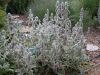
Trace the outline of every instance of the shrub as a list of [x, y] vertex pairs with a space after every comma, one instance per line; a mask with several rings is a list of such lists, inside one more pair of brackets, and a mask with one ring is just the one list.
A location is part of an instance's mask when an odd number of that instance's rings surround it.
[[[55, 14], [55, 6], [56, 0], [34, 0], [34, 1], [33, 5], [32, 3], [30, 7], [33, 11], [34, 15], [38, 16], [42, 21], [43, 18], [46, 10], [49, 9], [49, 11]], [[65, 1], [67, 0], [60, 0], [60, 2]]]
[[29, 0], [10, 0], [12, 1], [8, 4], [7, 11], [8, 12], [18, 14], [25, 14], [26, 11], [29, 3], [31, 1]]
[[[55, 11], [56, 9], [55, 15], [50, 14], [49, 10], [47, 10], [43, 19], [43, 22], [41, 23], [38, 17], [34, 17], [31, 10], [30, 9], [28, 19], [27, 21], [29, 26], [32, 27], [32, 31], [28, 32], [29, 33], [24, 33], [20, 31], [21, 29], [20, 30], [21, 24], [20, 26], [19, 22], [15, 23], [10, 22], [10, 16], [6, 18], [8, 18], [8, 24], [9, 22], [8, 29], [9, 27], [8, 32], [10, 34], [6, 34], [6, 36], [7, 37], [3, 36], [4, 32], [2, 32], [2, 33], [0, 42], [4, 41], [4, 47], [6, 51], [2, 50], [5, 52], [7, 51], [7, 55], [9, 54], [15, 59], [15, 63], [14, 72], [15, 72], [19, 75], [33, 75], [34, 72], [34, 75], [47, 75], [52, 73], [56, 75], [64, 75], [66, 71], [67, 71], [66, 75], [74, 71], [73, 70], [79, 73], [83, 67], [85, 61], [86, 63], [88, 59], [83, 50], [85, 48], [84, 44], [83, 25], [82, 20], [83, 22], [83, 9], [81, 10], [80, 17], [79, 21], [75, 24], [75, 26], [71, 28], [72, 24], [71, 25], [71, 21], [69, 18], [68, 2], [64, 2], [60, 3], [61, 2], [57, 1]], [[20, 27], [14, 27], [14, 25], [16, 25]], [[6, 38], [7, 38], [9, 39], [6, 40]], [[77, 75], [76, 72], [74, 75], [76, 74]], [[9, 13], [8, 15], [10, 15]], [[13, 19], [12, 17], [11, 19]], [[5, 39], [1, 39], [3, 38]]]
[[2, 10], [6, 10], [8, 3], [12, 0], [0, 0], [0, 6], [4, 9]]
[[[83, 0], [84, 11], [85, 9], [86, 13], [84, 13], [88, 15], [86, 15], [85, 15], [84, 19], [84, 23], [85, 27], [89, 27], [88, 26], [96, 28], [96, 26], [97, 28], [99, 24], [97, 19], [97, 15], [99, 4], [99, 0]], [[87, 13], [88, 11], [88, 14]], [[86, 22], [86, 20], [87, 20], [87, 21]], [[86, 23], [87, 23], [87, 24], [86, 25]]]
[[80, 9], [82, 8], [82, 2], [79, 0], [71, 0], [70, 3], [70, 9], [71, 13], [70, 11], [70, 17], [72, 21], [73, 25], [74, 24], [78, 21], [80, 13]]
[[[94, 24], [96, 23], [93, 23], [95, 21], [93, 19], [96, 15], [97, 17], [97, 12], [99, 4], [99, 0], [69, 0], [70, 10], [71, 11], [70, 14], [70, 18], [72, 22], [73, 25], [77, 22], [79, 18], [79, 14], [81, 14], [79, 12], [82, 7], [83, 7], [85, 11], [88, 11], [88, 15], [86, 16], [84, 16], [84, 25], [85, 28], [83, 29], [87, 29], [88, 27], [91, 23], [90, 23], [92, 19], [92, 21], [92, 25], [90, 25], [92, 26], [96, 26], [98, 25], [93, 25]], [[31, 7], [33, 11], [34, 15], [38, 16], [41, 20], [43, 19], [46, 9], [49, 9], [51, 13], [52, 11], [55, 15], [55, 5], [56, 1], [54, 0], [34, 0], [34, 2], [32, 6]], [[67, 1], [65, 0], [59, 0], [62, 1]], [[85, 20], [88, 19], [87, 23]]]
[[[71, 19], [73, 24], [75, 24], [79, 18], [79, 11], [82, 6], [84, 9], [84, 15], [85, 13], [84, 18], [84, 22], [83, 20], [84, 26], [84, 30], [86, 31], [89, 26], [92, 27], [96, 28], [98, 25], [98, 21], [96, 20], [97, 19], [97, 15], [99, 4], [99, 0], [71, 0]], [[95, 18], [95, 19], [94, 19], [94, 18]]]
[[4, 26], [6, 22], [5, 18], [6, 14], [5, 11], [1, 10], [0, 11], [0, 29]]
[[[7, 39], [8, 40], [6, 31], [5, 30], [1, 30], [0, 35], [0, 75], [15, 75], [15, 70], [14, 72], [15, 65], [15, 61], [11, 53], [10, 55], [8, 50], [6, 50], [7, 46], [6, 44], [8, 44], [7, 41], [8, 43]], [[5, 48], [5, 46], [6, 46], [6, 47]]]
[[[99, 24], [97, 16], [93, 16], [90, 14], [88, 13], [90, 12], [85, 10], [84, 13], [84, 17], [83, 21], [84, 25], [84, 31], [87, 31], [88, 27], [90, 27], [97, 28]], [[92, 19], [92, 17], [93, 17], [93, 18]]]
[[92, 15], [92, 19], [94, 16], [98, 16], [97, 15], [99, 4], [99, 0], [83, 0], [84, 5], [84, 9], [89, 11], [90, 12], [88, 13]]
[[[80, 19], [75, 26], [71, 29], [72, 24], [71, 23], [68, 16], [69, 12], [68, 7], [68, 3], [66, 2], [59, 3], [59, 1], [57, 1], [56, 6], [56, 14], [53, 16], [48, 15], [50, 14], [48, 10], [47, 11], [44, 18], [43, 17], [43, 22], [38, 24], [39, 19], [36, 18], [38, 17], [30, 17], [30, 18], [34, 19], [31, 24], [35, 31], [35, 35], [37, 38], [36, 44], [35, 47], [37, 52], [36, 53], [35, 60], [37, 61], [35, 62], [36, 66], [34, 68], [36, 74], [39, 75], [46, 73], [47, 74], [49, 73], [50, 74], [49, 72], [54, 72], [52, 73], [64, 75], [64, 72], [69, 71], [71, 73], [73, 70], [77, 72], [81, 72], [80, 71], [81, 62], [86, 62], [84, 54], [83, 55], [82, 50], [84, 47], [84, 42], [83, 40], [84, 38], [82, 30], [83, 24], [82, 22], [83, 18], [83, 8], [80, 14]], [[72, 33], [71, 31], [72, 29]], [[46, 69], [46, 72], [45, 71]]]

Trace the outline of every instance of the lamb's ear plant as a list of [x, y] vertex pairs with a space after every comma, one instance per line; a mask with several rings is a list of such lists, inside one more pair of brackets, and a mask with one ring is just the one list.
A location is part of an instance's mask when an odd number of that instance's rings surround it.
[[9, 49], [8, 51], [7, 46], [9, 42], [8, 43], [9, 39], [7, 36], [7, 32], [4, 30], [3, 29], [0, 33], [0, 74], [3, 75], [11, 75], [15, 74], [14, 67], [15, 69], [15, 61], [11, 54], [9, 54]]
[[27, 21], [29, 26], [32, 26], [33, 25], [33, 21], [34, 17], [31, 9], [29, 10], [28, 21]]
[[[51, 15], [49, 9], [47, 9], [46, 14], [45, 13], [42, 23], [37, 16], [35, 18], [33, 15], [31, 9], [30, 9], [28, 18], [27, 19], [28, 26], [33, 28], [34, 29], [30, 32], [25, 33], [21, 32], [20, 33], [20, 28], [22, 27], [18, 21], [18, 19], [16, 23], [13, 22], [13, 18], [11, 14], [9, 13], [7, 17], [7, 20], [8, 30], [6, 33], [5, 31], [1, 32], [0, 39], [1, 39], [0, 46], [1, 47], [0, 51], [1, 57], [3, 63], [0, 63], [1, 66], [0, 66], [2, 69], [3, 65], [7, 68], [3, 71], [6, 72], [6, 69], [11, 69], [10, 71], [17, 74], [18, 75], [46, 75], [51, 74], [64, 75], [69, 74], [73, 72], [80, 73], [80, 72], [83, 73], [82, 70], [84, 70], [82, 64], [88, 60], [87, 56], [85, 55], [85, 51], [84, 49], [85, 45], [83, 31], [83, 8], [81, 10], [80, 14], [80, 18], [78, 22], [76, 23], [74, 27], [72, 27], [72, 24], [70, 19], [69, 16], [70, 10], [69, 12], [68, 6], [69, 6], [68, 2], [64, 2], [60, 3], [61, 2], [57, 1], [56, 6], [55, 14], [54, 16], [52, 12]], [[5, 58], [9, 58], [8, 59], [5, 60]], [[10, 56], [11, 57], [13, 58], [10, 59]], [[78, 75], [76, 74], [74, 73], [74, 75]], [[18, 26], [20, 27], [15, 27]], [[3, 42], [3, 46], [2, 44]], [[6, 56], [5, 54], [6, 52]]]
[[57, 74], [61, 74], [64, 75], [67, 71], [67, 73], [71, 73], [73, 70], [77, 72], [81, 72], [81, 62], [86, 62], [87, 59], [88, 61], [88, 57], [84, 54], [83, 50], [85, 47], [84, 37], [83, 32], [83, 22], [82, 24], [83, 18], [83, 7], [81, 10], [80, 14], [80, 18], [78, 22], [77, 22], [73, 28], [71, 28], [71, 21], [68, 16], [69, 12], [68, 8], [68, 4], [67, 2], [63, 3], [65, 2], [59, 3], [61, 2], [57, 1], [56, 6], [56, 15], [52, 16], [52, 20], [51, 18], [48, 10], [44, 17], [42, 25], [37, 26], [36, 31], [36, 35], [38, 39], [37, 43], [36, 44], [37, 51], [36, 60], [36, 66], [38, 71], [34, 71], [37, 72], [35, 73], [42, 74], [43, 71], [46, 74], [50, 72], [47, 72], [45, 72], [45, 66], [47, 66], [49, 70], [51, 69], [53, 70], [52, 72]]
[[[9, 75], [15, 75], [16, 72], [17, 75], [21, 74], [20, 75], [28, 74], [26, 75], [33, 75], [33, 71], [32, 69], [34, 65], [33, 64], [33, 59], [32, 59], [33, 57], [31, 51], [29, 49], [29, 45], [25, 45], [25, 42], [24, 41], [32, 39], [30, 36], [31, 36], [31, 34], [28, 36], [25, 35], [28, 33], [22, 33], [18, 30], [21, 29], [17, 27], [13, 28], [12, 26], [19, 25], [19, 22], [14, 23], [13, 20], [13, 18], [11, 14], [9, 13], [7, 17], [7, 22], [8, 28], [7, 32], [4, 30], [2, 31], [0, 37], [1, 37], [0, 40], [0, 59], [1, 57], [0, 62], [0, 73], [2, 73], [2, 75], [8, 75], [9, 72]], [[30, 43], [31, 45], [33, 44], [31, 43]]]

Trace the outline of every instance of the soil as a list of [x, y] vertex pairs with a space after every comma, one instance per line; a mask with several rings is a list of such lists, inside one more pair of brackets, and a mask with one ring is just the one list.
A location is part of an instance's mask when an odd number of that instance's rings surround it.
[[90, 51], [86, 50], [86, 54], [91, 58], [91, 63], [95, 65], [96, 64], [100, 63], [100, 29], [94, 29], [92, 27], [89, 33], [85, 33], [85, 36], [87, 40], [86, 43], [89, 43], [97, 45], [99, 48], [99, 50], [95, 51]]

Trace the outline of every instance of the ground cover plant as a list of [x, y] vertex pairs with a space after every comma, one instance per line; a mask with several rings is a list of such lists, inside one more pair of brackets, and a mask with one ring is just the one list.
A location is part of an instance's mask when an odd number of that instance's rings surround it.
[[73, 75], [84, 74], [84, 69], [88, 63], [89, 62], [89, 58], [86, 56], [85, 51], [85, 43], [83, 31], [83, 18], [84, 10], [85, 9], [81, 8], [78, 22], [73, 26], [69, 17], [69, 6], [68, 2], [61, 2], [57, 1], [55, 5], [56, 5], [55, 10], [55, 14], [49, 12], [49, 10], [48, 8], [41, 23], [41, 21], [36, 15], [36, 18], [33, 14], [31, 9], [29, 10], [29, 14], [27, 18], [27, 25], [30, 27], [32, 27], [32, 31], [28, 32], [21, 32], [21, 29], [23, 25], [16, 19], [16, 22], [13, 22], [13, 18], [11, 14], [9, 12], [7, 16], [7, 21], [6, 26], [7, 24], [7, 30], [2, 30], [1, 34], [0, 35], [0, 57], [2, 60], [0, 64], [0, 70], [2, 74], [3, 75], [12, 75], [55, 75], [68, 75], [66, 74]]

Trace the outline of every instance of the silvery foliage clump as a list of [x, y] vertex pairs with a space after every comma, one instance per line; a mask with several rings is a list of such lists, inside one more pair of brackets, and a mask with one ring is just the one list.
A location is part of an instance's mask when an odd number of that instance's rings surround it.
[[[7, 61], [8, 60], [8, 57], [7, 56], [10, 55], [8, 54], [9, 52], [6, 47], [8, 45], [8, 42], [9, 42], [9, 38], [7, 39], [7, 36], [6, 35], [8, 34], [6, 32], [5, 30], [3, 30], [0, 32], [0, 74], [2, 74], [5, 73], [6, 71], [10, 71], [13, 72], [13, 69], [10, 68], [11, 66], [10, 63]], [[13, 59], [12, 59], [13, 62]], [[3, 71], [3, 70], [5, 70]], [[5, 72], [4, 71], [5, 71]]]
[[31, 9], [29, 11], [28, 20], [27, 22], [29, 23], [27, 24], [32, 26], [33, 25], [33, 21], [34, 17]]
[[12, 29], [12, 16], [9, 12], [7, 15], [7, 25], [10, 32]]
[[[46, 13], [47, 14], [45, 14], [43, 19], [43, 23], [40, 24], [36, 26], [35, 31], [34, 33], [38, 40], [36, 43], [35, 48], [36, 46], [36, 55], [37, 53], [36, 60], [37, 60], [42, 62], [42, 66], [47, 65], [49, 65], [54, 71], [58, 73], [58, 70], [56, 69], [63, 69], [66, 67], [64, 66], [69, 67], [76, 69], [79, 69], [81, 65], [80, 66], [80, 61], [83, 60], [87, 59], [87, 56], [85, 54], [85, 44], [83, 32], [83, 22], [82, 24], [83, 17], [83, 13], [84, 11], [82, 7], [80, 14], [80, 18], [78, 22], [76, 23], [74, 27], [72, 27], [71, 21], [68, 16], [70, 12], [69, 13], [68, 6], [69, 6], [68, 2], [63, 3], [65, 2], [59, 3], [61, 2], [57, 1], [56, 6], [56, 15], [53, 15], [53, 13], [50, 14], [48, 8]], [[76, 66], [75, 62], [78, 63]], [[72, 60], [71, 62], [69, 61]]]
[[[4, 51], [5, 55], [4, 53], [3, 57], [4, 55], [6, 60], [6, 56], [10, 55], [13, 59], [13, 60], [9, 60], [12, 61], [14, 60], [14, 66], [15, 65], [14, 69], [11, 69], [18, 75], [25, 75], [23, 74], [33, 75], [33, 73], [32, 69], [34, 65], [33, 64], [33, 57], [31, 51], [30, 52], [29, 48], [32, 44], [33, 43], [29, 41], [32, 41], [29, 39], [32, 39], [31, 33], [24, 33], [20, 32], [20, 28], [22, 27], [16, 18], [16, 23], [13, 22], [13, 18], [11, 14], [9, 13], [8, 12], [7, 19], [7, 26], [8, 30], [7, 31], [3, 30], [1, 33], [0, 38], [1, 36], [0, 45], [1, 46], [0, 49], [1, 49], [0, 51], [1, 53], [1, 50]], [[9, 67], [13, 64], [9, 64], [9, 63], [8, 61], [8, 67]], [[27, 43], [30, 42], [30, 45]], [[6, 67], [6, 64], [5, 65]]]
[[[17, 22], [15, 23], [13, 22], [13, 18], [11, 14], [9, 13], [7, 16], [7, 22], [8, 32], [6, 32], [6, 34], [3, 34], [1, 35], [3, 39], [1, 40], [4, 44], [5, 53], [8, 55], [9, 53], [15, 59], [15, 63], [16, 67], [14, 71], [18, 74], [16, 75], [21, 75], [25, 74], [25, 73], [29, 75], [33, 75], [33, 72], [32, 67], [35, 71], [39, 72], [36, 69], [41, 66], [36, 65], [39, 60], [42, 64], [42, 66], [46, 65], [50, 66], [53, 70], [54, 72], [59, 73], [59, 69], [63, 70], [61, 71], [65, 70], [65, 67], [70, 67], [75, 69], [79, 69], [80, 67], [80, 61], [86, 59], [87, 59], [87, 57], [84, 52], [85, 45], [83, 31], [83, 22], [82, 24], [83, 16], [83, 7], [81, 10], [80, 14], [80, 18], [78, 22], [76, 23], [74, 27], [72, 27], [71, 21], [68, 16], [70, 13], [70, 11], [68, 9], [69, 5], [68, 2], [64, 2], [60, 3], [58, 0], [56, 4], [56, 10], [55, 8], [56, 13], [55, 16], [52, 12], [51, 14], [47, 8], [47, 11], [45, 15], [44, 14], [43, 22], [40, 22], [39, 18], [37, 16], [35, 17], [33, 16], [32, 11], [30, 8], [29, 13], [27, 20], [27, 22], [28, 26], [33, 28], [34, 29], [30, 32], [26, 33], [20, 32], [20, 28], [23, 26], [18, 21], [18, 19], [16, 19]], [[6, 42], [2, 40], [7, 40]], [[5, 37], [9, 36], [8, 37], [8, 38]], [[4, 35], [4, 37], [2, 36]], [[5, 36], [6, 35], [8, 36]]]
[[100, 2], [99, 0], [99, 4], [98, 13], [98, 21], [100, 25]]

